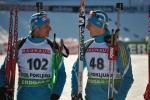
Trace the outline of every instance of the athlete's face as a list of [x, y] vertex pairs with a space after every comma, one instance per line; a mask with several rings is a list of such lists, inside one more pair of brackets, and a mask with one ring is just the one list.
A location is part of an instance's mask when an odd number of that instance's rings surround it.
[[34, 33], [34, 37], [36, 37], [47, 38], [49, 36], [49, 32], [52, 30], [50, 25], [49, 24], [46, 24], [42, 25], [42, 26], [35, 29]]
[[91, 37], [95, 37], [96, 36], [101, 35], [105, 32], [104, 28], [100, 28], [88, 22], [86, 26], [87, 29], [89, 30]]
[[49, 32], [51, 31], [51, 26], [49, 24], [45, 24], [40, 27], [39, 28], [39, 35], [40, 37], [44, 37], [45, 38], [49, 36]]

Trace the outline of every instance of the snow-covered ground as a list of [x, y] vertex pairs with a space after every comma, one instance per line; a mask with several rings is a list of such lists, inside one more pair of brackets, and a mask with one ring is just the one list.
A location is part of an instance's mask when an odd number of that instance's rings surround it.
[[[132, 61], [134, 80], [134, 82], [129, 92], [126, 100], [144, 100], [143, 98], [143, 94], [145, 90], [147, 84], [148, 78], [148, 70], [147, 72], [148, 66], [148, 59], [147, 55], [132, 55], [131, 57]], [[60, 100], [71, 100], [71, 96], [70, 98], [71, 92], [71, 72], [72, 66], [75, 61], [77, 57], [77, 55], [71, 55], [67, 58], [65, 58], [65, 63], [67, 75], [67, 80], [61, 97]], [[86, 78], [87, 80], [86, 74], [87, 76], [87, 71], [84, 72], [84, 78], [82, 79], [85, 79], [84, 83], [84, 87], [85, 89]], [[4, 57], [2, 56], [0, 56], [0, 64], [2, 64]]]

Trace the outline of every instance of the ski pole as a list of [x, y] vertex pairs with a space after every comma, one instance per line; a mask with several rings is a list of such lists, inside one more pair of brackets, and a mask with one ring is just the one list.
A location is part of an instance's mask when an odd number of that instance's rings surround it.
[[108, 89], [108, 100], [113, 100], [114, 96], [114, 81], [115, 79], [114, 75], [115, 77], [114, 72], [116, 67], [117, 53], [117, 49], [118, 51], [117, 46], [117, 35], [119, 31], [119, 29], [117, 29], [114, 33], [114, 30], [112, 30], [111, 41], [111, 43], [109, 47], [109, 52], [108, 56], [109, 62], [109, 74]]
[[[117, 16], [117, 29], [121, 30], [120, 29], [120, 14], [122, 10], [123, 12], [123, 3], [116, 3]], [[117, 36], [119, 40], [119, 31], [117, 35]]]
[[[109, 66], [109, 75], [108, 90], [108, 100], [113, 100], [114, 96], [114, 90], [115, 92], [114, 83], [115, 78], [114, 75], [114, 71], [116, 66], [117, 52], [117, 41], [119, 36], [120, 22], [120, 13], [122, 9], [123, 11], [123, 3], [116, 3], [117, 17], [117, 29], [114, 33], [114, 30], [112, 30], [111, 42], [111, 46], [109, 48], [109, 61], [110, 59]], [[110, 93], [111, 90], [111, 95]]]
[[121, 28], [120, 27], [120, 14], [123, 9], [123, 3], [116, 3], [117, 16], [117, 29]]

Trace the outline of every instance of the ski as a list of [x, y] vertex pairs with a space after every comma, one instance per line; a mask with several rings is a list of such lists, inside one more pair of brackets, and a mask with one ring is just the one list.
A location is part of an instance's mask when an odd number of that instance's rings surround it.
[[148, 11], [148, 22], [149, 20], [148, 25], [148, 83], [145, 91], [144, 98], [146, 100], [150, 100], [150, 6], [149, 4]]
[[108, 56], [109, 62], [109, 72], [108, 87], [108, 91], [107, 96], [108, 100], [114, 100], [114, 94], [115, 90], [114, 85], [115, 75], [114, 70], [115, 72], [115, 67], [117, 66], [116, 62], [117, 58], [117, 51], [118, 53], [117, 49], [118, 51], [117, 42], [119, 37], [120, 23], [120, 11], [123, 10], [123, 3], [116, 3], [116, 9], [118, 13], [117, 14], [117, 30], [116, 28], [115, 33], [113, 29], [112, 32], [110, 41], [109, 50]]
[[83, 100], [82, 96], [83, 88], [83, 70], [84, 56], [84, 36], [85, 22], [85, 0], [80, 0], [80, 6], [79, 21], [79, 53], [78, 51], [79, 55], [79, 64], [78, 68], [79, 66], [78, 71], [78, 99], [76, 100]]
[[13, 35], [14, 33], [13, 38], [13, 46], [12, 44], [13, 48], [12, 46], [13, 51], [12, 60], [12, 66], [13, 64], [12, 71], [13, 72], [12, 79], [13, 79], [12, 82], [14, 85], [15, 81], [14, 83], [15, 77], [16, 67], [17, 57], [17, 53], [18, 41], [17, 43], [18, 39], [18, 10], [16, 7], [14, 10], [14, 31]]
[[6, 73], [6, 92], [7, 90], [6, 96], [6, 100], [14, 100], [14, 96], [15, 82], [15, 76], [16, 66], [17, 50], [17, 46], [18, 34], [17, 30], [18, 26], [18, 19], [17, 12], [17, 8], [13, 9], [10, 12], [10, 16], [9, 29], [8, 44], [7, 55], [5, 63]]
[[7, 51], [7, 55], [5, 64], [6, 72], [6, 81], [8, 86], [6, 87], [10, 86], [9, 83], [10, 85], [10, 81], [11, 77], [10, 79], [11, 75], [11, 70], [9, 69], [12, 69], [8, 66], [12, 65], [12, 59], [11, 61], [12, 57], [12, 45], [13, 35], [12, 30], [13, 32], [13, 10], [10, 11], [10, 16], [9, 29], [8, 43]]

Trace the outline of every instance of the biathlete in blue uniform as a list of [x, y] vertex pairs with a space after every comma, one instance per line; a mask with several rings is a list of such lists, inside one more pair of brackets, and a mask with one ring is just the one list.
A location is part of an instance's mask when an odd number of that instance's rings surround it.
[[[62, 93], [66, 80], [66, 75], [63, 57], [64, 53], [60, 52], [63, 48], [67, 49], [63, 44], [62, 49], [55, 41], [55, 43], [51, 41], [48, 39], [49, 33], [51, 31], [50, 20], [47, 15], [46, 12], [42, 11], [43, 12], [36, 13], [31, 16], [30, 25], [30, 29], [31, 31], [28, 37], [18, 41], [18, 52], [17, 61], [19, 72], [17, 95], [17, 100], [58, 100], [60, 97]], [[5, 63], [1, 66], [0, 73], [0, 100], [5, 100], [5, 95], [6, 87], [5, 89], [6, 82], [6, 78]], [[66, 50], [65, 54], [69, 53]]]
[[[107, 52], [109, 51], [110, 39], [111, 35], [109, 30], [108, 29], [108, 25], [109, 19], [106, 13], [102, 11], [91, 11], [88, 18], [86, 27], [90, 33], [91, 39], [87, 40], [85, 43], [84, 53], [85, 57], [84, 62], [84, 68], [87, 67], [88, 73], [87, 77], [88, 77], [86, 85], [85, 94], [85, 100], [108, 100], [108, 85], [112, 86], [111, 85], [110, 83], [109, 85], [109, 76], [112, 77], [112, 73], [110, 76], [110, 72], [113, 70], [110, 71], [110, 61], [108, 58], [109, 53]], [[118, 48], [117, 53], [117, 57], [116, 66], [114, 66], [114, 71], [113, 69], [114, 77], [114, 85], [111, 89], [113, 88], [114, 97], [115, 98], [110, 100], [125, 100], [125, 99], [130, 88], [133, 82], [133, 78], [131, 62], [130, 53], [128, 46], [124, 43], [118, 40], [117, 45]], [[74, 64], [72, 70], [72, 90], [71, 97], [72, 95], [72, 100], [77, 100], [78, 88], [78, 59]]]

